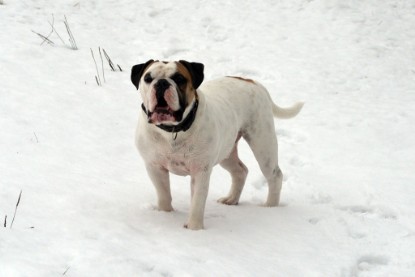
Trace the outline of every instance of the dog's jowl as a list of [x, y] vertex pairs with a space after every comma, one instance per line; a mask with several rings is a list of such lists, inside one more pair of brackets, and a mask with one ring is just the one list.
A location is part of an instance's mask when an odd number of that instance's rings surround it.
[[164, 211], [173, 211], [169, 177], [169, 172], [184, 176], [191, 175], [191, 207], [185, 227], [193, 230], [202, 229], [205, 205], [208, 193], [210, 175], [214, 166], [219, 164], [230, 173], [232, 182], [229, 194], [217, 201], [224, 204], [234, 205], [238, 203], [248, 172], [247, 168], [238, 157], [237, 145], [240, 138], [245, 139], [251, 148], [268, 183], [268, 196], [264, 205], [272, 207], [279, 204], [282, 181], [282, 173], [278, 165], [277, 139], [274, 130], [274, 117], [283, 118], [291, 118], [298, 114], [304, 104], [298, 103], [289, 108], [282, 108], [273, 103], [267, 90], [256, 81], [239, 77], [225, 77], [202, 83], [204, 78], [204, 64], [180, 60], [176, 62], [165, 62], [150, 60], [145, 63], [132, 66], [131, 81], [140, 92], [143, 104], [136, 133], [136, 145], [145, 163], [148, 174], [156, 189], [158, 200], [158, 209]]

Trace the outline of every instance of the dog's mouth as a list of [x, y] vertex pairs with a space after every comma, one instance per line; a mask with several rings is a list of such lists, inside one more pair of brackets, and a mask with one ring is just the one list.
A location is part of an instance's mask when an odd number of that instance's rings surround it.
[[148, 116], [149, 122], [149, 123], [153, 123], [158, 124], [156, 123], [171, 122], [175, 122], [176, 120], [175, 115], [174, 117], [174, 112], [170, 107], [166, 106], [167, 107], [156, 107], [153, 112], [149, 112]]
[[156, 106], [153, 112], [148, 112], [148, 122], [151, 123], [158, 125], [161, 124], [178, 123], [182, 118], [183, 113], [180, 108], [178, 111], [174, 111], [168, 106]]

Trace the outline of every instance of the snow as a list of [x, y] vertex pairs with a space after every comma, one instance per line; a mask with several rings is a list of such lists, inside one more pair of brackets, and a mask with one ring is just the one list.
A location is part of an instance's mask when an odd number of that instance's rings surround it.
[[[410, 1], [325, 1], [321, 0], [243, 1], [154, 1], [112, 0], [92, 1], [4, 0], [0, 12], [0, 223], [7, 214], [7, 228], [0, 227], [0, 276], [364, 276], [415, 276], [415, 179], [413, 172], [415, 161], [415, 5]], [[219, 167], [214, 168], [205, 214], [206, 230], [194, 232], [183, 228], [189, 208], [190, 193], [189, 178], [172, 176], [172, 186], [174, 213], [166, 213], [155, 211], [156, 195], [134, 143], [135, 124], [141, 109], [139, 95], [129, 80], [129, 71], [132, 65], [151, 59], [199, 61], [205, 64], [205, 80], [226, 75], [242, 76], [260, 81], [267, 87], [276, 103], [287, 106], [297, 101], [306, 101], [303, 111], [294, 120], [276, 120], [279, 143], [279, 158], [284, 177], [281, 206], [277, 208], [260, 207], [266, 196], [266, 185], [254, 158], [246, 144], [241, 142], [240, 156], [250, 171], [239, 206], [226, 206], [215, 202], [229, 190], [230, 177]], [[114, 62], [123, 68], [124, 72], [112, 72], [105, 63], [106, 82], [99, 88], [95, 81], [96, 70], [90, 52], [91, 47], [99, 64], [98, 46], [104, 48]], [[54, 33], [49, 37], [56, 45], [39, 44], [43, 41], [30, 30], [46, 35], [51, 31], [52, 13], [55, 27], [65, 42], [65, 46]], [[71, 50], [63, 22], [65, 14], [80, 50]], [[11, 223], [20, 189], [22, 196], [12, 228]]]

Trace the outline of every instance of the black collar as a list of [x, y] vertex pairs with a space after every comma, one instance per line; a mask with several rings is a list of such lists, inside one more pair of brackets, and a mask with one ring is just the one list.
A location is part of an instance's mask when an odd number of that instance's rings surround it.
[[[195, 119], [197, 110], [198, 108], [198, 99], [197, 94], [195, 97], [195, 101], [192, 108], [189, 112], [185, 119], [182, 120], [179, 124], [175, 125], [167, 125], [161, 124], [156, 126], [163, 130], [168, 132], [175, 133], [182, 131], [184, 132], [188, 130], [191, 126]], [[145, 104], [142, 104], [142, 108], [145, 113], [148, 114], [148, 113], [144, 105]]]

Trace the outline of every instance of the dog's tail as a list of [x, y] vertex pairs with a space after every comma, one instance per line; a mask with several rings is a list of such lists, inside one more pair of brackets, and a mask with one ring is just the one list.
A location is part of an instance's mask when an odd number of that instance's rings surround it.
[[301, 110], [304, 104], [304, 102], [298, 102], [292, 106], [287, 108], [283, 108], [278, 106], [274, 103], [272, 109], [274, 117], [276, 117], [282, 119], [288, 119], [296, 116]]

